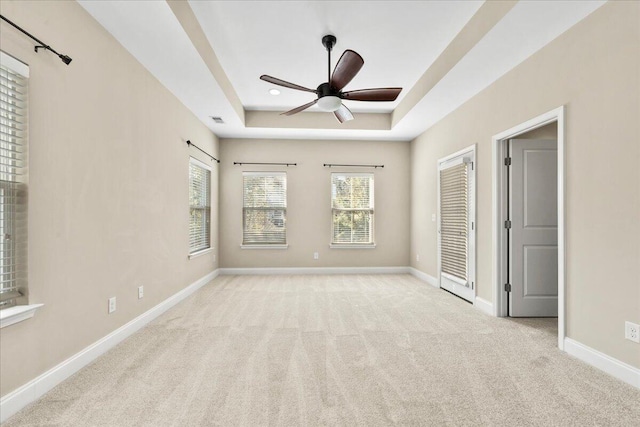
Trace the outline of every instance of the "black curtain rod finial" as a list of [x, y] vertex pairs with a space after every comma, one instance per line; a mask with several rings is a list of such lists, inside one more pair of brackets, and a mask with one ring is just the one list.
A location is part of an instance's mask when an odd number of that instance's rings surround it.
[[64, 55], [60, 54], [59, 57], [66, 65], [69, 65], [72, 60], [72, 58], [66, 55]]
[[37, 53], [39, 48], [43, 49], [48, 50], [52, 52], [58, 56], [62, 61], [64, 63], [67, 65], [71, 64], [72, 58], [66, 55], [60, 54], [59, 54], [53, 49], [50, 46], [46, 45], [40, 45], [34, 47], [35, 52]]

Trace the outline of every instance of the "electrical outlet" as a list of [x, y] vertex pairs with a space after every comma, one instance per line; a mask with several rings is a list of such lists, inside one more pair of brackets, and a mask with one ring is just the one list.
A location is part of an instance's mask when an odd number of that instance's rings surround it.
[[314, 260], [318, 260], [319, 258], [319, 254], [318, 252], [314, 252], [313, 257]]
[[418, 254], [416, 254], [416, 261], [419, 262], [420, 260], [420, 255]]
[[138, 299], [142, 299], [144, 296], [144, 288], [143, 286], [139, 286], [138, 289]]
[[213, 254], [213, 260], [215, 263], [216, 259], [216, 254]]
[[632, 323], [633, 322], [626, 321], [625, 324], [625, 338], [634, 342], [639, 343], [640, 343], [640, 325]]
[[108, 303], [108, 313], [110, 314], [116, 311], [116, 297], [111, 297], [113, 298], [109, 298]]
[[432, 221], [432, 222], [436, 222], [436, 214], [434, 213], [433, 212], [431, 217]]

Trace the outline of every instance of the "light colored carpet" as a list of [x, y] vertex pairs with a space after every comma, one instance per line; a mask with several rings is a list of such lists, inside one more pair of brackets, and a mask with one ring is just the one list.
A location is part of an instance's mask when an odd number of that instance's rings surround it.
[[6, 422], [6, 426], [250, 426], [385, 425], [588, 426], [640, 426], [640, 391], [561, 353], [556, 348], [556, 319], [499, 319], [484, 315], [462, 300], [406, 275], [350, 276], [226, 276], [220, 277]]

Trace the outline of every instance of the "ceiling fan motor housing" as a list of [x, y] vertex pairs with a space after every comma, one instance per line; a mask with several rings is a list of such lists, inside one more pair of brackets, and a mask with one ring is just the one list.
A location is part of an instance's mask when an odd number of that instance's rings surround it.
[[325, 96], [339, 96], [339, 91], [337, 91], [333, 88], [331, 86], [328, 82], [327, 82], [320, 84], [317, 88], [317, 90], [318, 98], [321, 98]]

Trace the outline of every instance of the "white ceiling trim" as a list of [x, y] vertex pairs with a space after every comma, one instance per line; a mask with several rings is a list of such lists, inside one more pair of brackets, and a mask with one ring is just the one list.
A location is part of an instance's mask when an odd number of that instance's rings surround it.
[[[416, 136], [436, 123], [511, 70], [605, 3], [607, 1], [589, 1], [585, 2], [571, 1], [541, 2], [521, 1], [420, 101], [408, 115], [409, 121], [402, 120], [394, 129], [403, 132], [415, 133]], [[423, 123], [418, 127], [411, 119], [417, 116], [423, 117]]]
[[[233, 108], [166, 2], [152, 1], [101, 1], [79, 0], [80, 4], [165, 86], [207, 126], [221, 138], [312, 139], [355, 139], [407, 141], [413, 139], [582, 19], [602, 5], [605, 1], [520, 1], [392, 130], [246, 128], [235, 113]], [[319, 39], [331, 24], [319, 16], [309, 23], [315, 30], [297, 37], [308, 39], [326, 62]], [[378, 52], [370, 46], [353, 47], [377, 65], [370, 67], [379, 72], [384, 71], [384, 48]], [[386, 32], [396, 46], [402, 46], [405, 37], [411, 37], [410, 28], [405, 31]], [[423, 52], [430, 57], [415, 74], [414, 83], [441, 52]], [[377, 86], [367, 80], [366, 74], [359, 74], [354, 88]], [[191, 2], [194, 12], [200, 23], [207, 17], [198, 12], [205, 2]], [[243, 83], [236, 83], [234, 75], [229, 78], [242, 101], [244, 96]], [[308, 102], [307, 93], [299, 92], [300, 100], [287, 104], [287, 109]], [[356, 11], [365, 7], [363, 2], [344, 2]], [[209, 116], [221, 116], [227, 124], [215, 125]], [[251, 79], [250, 85], [261, 84], [266, 94], [271, 85]], [[287, 2], [302, 6], [312, 7], [318, 2]], [[364, 34], [350, 34], [347, 39], [367, 36], [373, 30], [369, 30]], [[398, 2], [396, 7], [403, 7], [422, 2]], [[242, 21], [242, 16], [226, 16], [222, 19]], [[327, 70], [313, 60], [313, 69]], [[450, 42], [459, 29], [446, 35]], [[295, 52], [286, 52], [294, 60], [297, 56]], [[277, 77], [287, 79], [288, 76], [272, 72]], [[305, 81], [291, 79], [294, 83], [305, 84]], [[469, 21], [461, 18], [458, 27]], [[393, 74], [398, 72], [392, 67], [387, 67]]]
[[205, 124], [213, 131], [218, 132], [209, 116], [223, 116], [230, 126], [240, 130], [243, 125], [208, 68], [166, 2], [162, 1], [102, 1], [78, 0], [79, 4], [90, 14], [110, 33], [154, 76]]
[[[346, 102], [347, 106], [354, 112], [390, 112], [482, 5], [483, 1], [383, 1], [365, 2], [343, 1], [262, 1], [258, 2], [228, 1], [191, 1], [190, 4], [230, 80], [247, 110], [287, 111], [312, 100], [312, 94], [281, 88], [281, 95], [273, 97], [267, 91], [274, 86], [259, 80], [259, 75], [266, 74], [313, 89], [327, 80], [327, 53], [321, 42], [322, 35], [331, 34], [337, 36], [337, 43], [332, 53], [332, 70], [345, 48], [352, 49], [361, 54], [365, 61], [364, 67], [347, 87], [348, 90], [381, 87], [404, 87], [396, 102]], [[319, 111], [317, 106], [310, 111]]]

